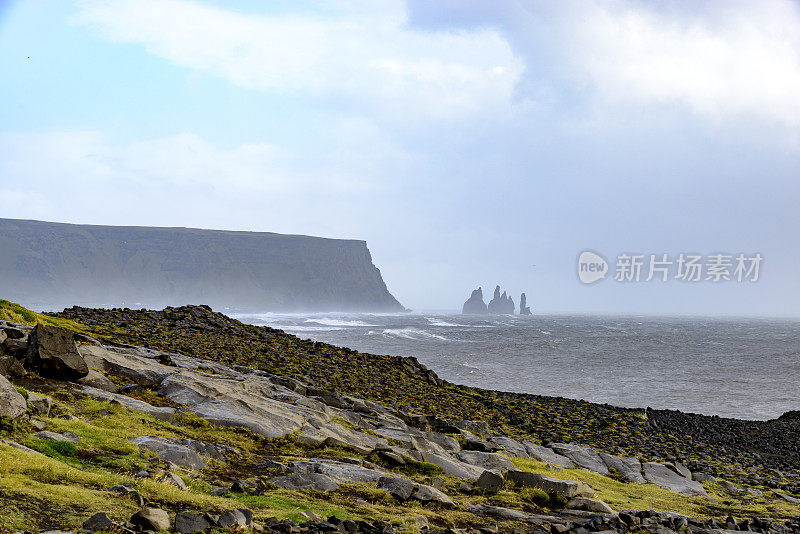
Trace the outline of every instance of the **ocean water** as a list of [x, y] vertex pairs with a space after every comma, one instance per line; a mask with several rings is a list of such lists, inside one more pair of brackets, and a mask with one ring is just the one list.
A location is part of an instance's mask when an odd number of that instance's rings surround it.
[[412, 356], [451, 382], [491, 389], [573, 398], [627, 407], [652, 407], [747, 419], [772, 419], [787, 411], [800, 409], [800, 320], [584, 316], [469, 316], [450, 314], [265, 314], [237, 316], [245, 322], [279, 328], [298, 336], [376, 354]]

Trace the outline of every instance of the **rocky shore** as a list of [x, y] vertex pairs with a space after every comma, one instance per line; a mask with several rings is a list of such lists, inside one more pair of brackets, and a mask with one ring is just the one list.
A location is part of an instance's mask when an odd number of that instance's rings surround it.
[[[559, 399], [485, 391], [448, 384], [412, 358], [376, 356], [302, 340], [273, 329], [246, 325], [198, 305], [156, 311], [68, 309], [51, 320], [69, 328], [0, 321], [0, 415], [0, 500], [6, 507], [0, 522], [15, 528], [131, 532], [166, 530], [187, 533], [219, 528], [303, 534], [311, 532], [511, 532], [718, 532], [729, 530], [769, 533], [800, 532], [800, 494], [797, 482], [797, 419], [793, 413], [774, 421], [757, 423], [649, 410], [629, 410]], [[786, 444], [768, 443], [781, 433]], [[28, 322], [51, 321], [45, 315]]]

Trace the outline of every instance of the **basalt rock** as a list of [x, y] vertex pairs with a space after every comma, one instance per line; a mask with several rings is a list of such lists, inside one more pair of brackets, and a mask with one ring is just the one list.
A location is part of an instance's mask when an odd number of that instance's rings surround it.
[[27, 407], [26, 401], [23, 397], [11, 384], [5, 377], [0, 376], [0, 415], [16, 418], [26, 413]]
[[501, 296], [500, 289], [500, 285], [496, 286], [492, 300], [488, 303], [487, 310], [489, 314], [513, 314], [515, 310], [515, 306], [512, 299], [507, 295], [504, 290]]
[[87, 364], [79, 353], [71, 330], [55, 326], [45, 325], [40, 323], [33, 330], [30, 336], [26, 361], [29, 367], [37, 369], [40, 374], [64, 380], [75, 380], [85, 377], [89, 371]]
[[520, 297], [520, 315], [531, 315], [531, 311], [530, 307], [527, 306], [527, 303], [526, 294], [523, 292]]
[[477, 289], [472, 291], [470, 298], [464, 303], [462, 310], [462, 314], [487, 314], [487, 306], [483, 299], [482, 288], [480, 287]]

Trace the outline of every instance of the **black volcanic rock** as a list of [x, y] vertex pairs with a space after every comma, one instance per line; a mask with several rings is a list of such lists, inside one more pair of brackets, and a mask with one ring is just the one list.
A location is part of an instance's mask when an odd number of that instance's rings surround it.
[[85, 377], [90, 372], [83, 358], [79, 353], [75, 342], [73, 332], [65, 328], [41, 324], [36, 325], [29, 337], [28, 350], [26, 358], [26, 365], [39, 371], [40, 375], [56, 377], [62, 379], [75, 380]]
[[526, 294], [524, 292], [521, 294], [520, 301], [520, 315], [531, 315], [531, 312], [530, 307], [527, 306]]
[[55, 309], [73, 305], [113, 307], [117, 306], [161, 308], [189, 303], [207, 303], [215, 308], [245, 311], [404, 311], [403, 307], [388, 291], [364, 241], [256, 232], [217, 231], [186, 228], [124, 227], [64, 224], [24, 220], [0, 219], [0, 295], [9, 300], [26, 303], [40, 309]]
[[489, 303], [487, 307], [488, 313], [497, 314], [513, 314], [515, 310], [515, 306], [512, 299], [508, 297], [505, 291], [500, 295], [500, 286], [498, 285], [495, 289], [493, 298]]
[[487, 306], [483, 299], [482, 288], [480, 287], [477, 289], [472, 291], [470, 298], [464, 303], [462, 310], [462, 314], [487, 314]]

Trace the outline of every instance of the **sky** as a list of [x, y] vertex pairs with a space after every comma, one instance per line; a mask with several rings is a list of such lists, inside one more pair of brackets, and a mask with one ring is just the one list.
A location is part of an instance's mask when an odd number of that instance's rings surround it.
[[[366, 240], [391, 292], [409, 309], [457, 309], [479, 285], [487, 295], [498, 283], [515, 298], [524, 290], [534, 313], [599, 313], [800, 316], [800, 2], [795, 0], [660, 2], [630, 0], [354, 1], [47, 0], [0, 1], [0, 217], [90, 224], [174, 226], [278, 232]], [[680, 253], [701, 255], [707, 268], [711, 255], [762, 257], [757, 280], [681, 281], [674, 270], [647, 282], [647, 260], [639, 280], [616, 281], [621, 255], [666, 256], [676, 270]], [[579, 281], [578, 256], [589, 249], [608, 261], [608, 276], [590, 285]]]

